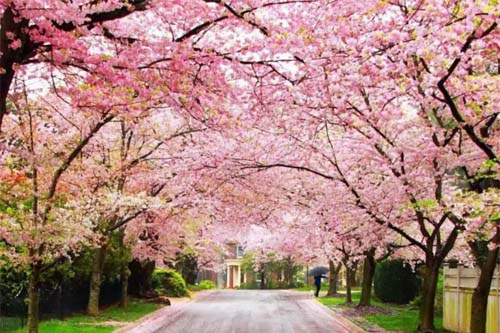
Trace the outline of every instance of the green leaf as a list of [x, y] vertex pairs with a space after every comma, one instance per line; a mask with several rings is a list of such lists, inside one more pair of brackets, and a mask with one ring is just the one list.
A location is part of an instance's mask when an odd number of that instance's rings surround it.
[[29, 211], [33, 209], [33, 201], [32, 199], [28, 199], [24, 201], [23, 200], [22, 207], [24, 211]]

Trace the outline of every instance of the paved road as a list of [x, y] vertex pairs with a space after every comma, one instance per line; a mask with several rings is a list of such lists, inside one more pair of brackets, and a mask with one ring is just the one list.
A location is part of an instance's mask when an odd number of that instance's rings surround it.
[[150, 331], [151, 326], [146, 323], [129, 332], [139, 331], [142, 333], [148, 331], [156, 333], [297, 333], [348, 333], [359, 332], [342, 319], [335, 317], [333, 313], [312, 299], [309, 294], [290, 291], [254, 291], [246, 290], [234, 291], [225, 290], [216, 291], [203, 295], [192, 302], [187, 303], [177, 309], [173, 308], [160, 315], [162, 322], [156, 324], [154, 328]]

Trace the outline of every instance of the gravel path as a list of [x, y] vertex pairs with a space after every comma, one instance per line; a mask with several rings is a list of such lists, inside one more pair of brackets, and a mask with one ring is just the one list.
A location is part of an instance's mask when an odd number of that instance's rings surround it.
[[130, 333], [240, 333], [351, 333], [364, 332], [343, 318], [337, 316], [311, 298], [309, 294], [290, 291], [221, 290], [202, 295], [192, 302], [188, 302], [161, 312], [132, 329], [125, 332]]

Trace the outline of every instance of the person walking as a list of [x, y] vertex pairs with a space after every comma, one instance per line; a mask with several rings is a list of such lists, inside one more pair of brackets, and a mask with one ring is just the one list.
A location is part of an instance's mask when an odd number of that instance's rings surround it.
[[316, 289], [315, 293], [315, 297], [319, 297], [319, 293], [321, 288], [321, 280], [322, 278], [326, 278], [326, 275], [322, 275], [324, 274], [320, 275], [315, 275], [314, 278], [314, 282]]

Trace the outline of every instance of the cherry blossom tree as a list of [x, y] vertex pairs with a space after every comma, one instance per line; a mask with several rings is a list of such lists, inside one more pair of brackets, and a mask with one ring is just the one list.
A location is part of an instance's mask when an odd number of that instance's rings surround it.
[[[435, 271], [454, 244], [459, 234], [468, 228], [469, 223], [452, 204], [445, 203], [444, 197], [454, 192], [453, 177], [448, 173], [466, 165], [467, 176], [481, 174], [481, 161], [491, 166], [488, 171], [490, 176], [497, 174], [498, 164], [496, 157], [497, 143], [496, 126], [498, 115], [491, 107], [498, 98], [496, 68], [498, 5], [486, 1], [472, 4], [432, 2], [374, 2], [332, 4], [324, 7], [313, 28], [305, 26], [299, 37], [311, 52], [304, 59], [309, 66], [299, 86], [282, 86], [280, 100], [272, 98], [277, 94], [271, 89], [266, 89], [268, 100], [275, 107], [274, 120], [281, 125], [274, 132], [288, 131], [297, 144], [306, 147], [325, 126], [351, 128], [359, 132], [349, 138], [351, 151], [338, 156], [331, 164], [345, 175], [340, 177], [348, 188], [358, 188], [352, 194], [364, 208], [368, 207], [373, 218], [382, 210], [373, 206], [373, 198], [363, 204], [363, 196], [374, 189], [372, 184], [389, 185], [388, 179], [396, 180], [394, 190], [403, 189], [409, 205], [413, 205], [416, 220], [422, 227], [422, 236], [431, 243], [418, 245], [407, 237], [419, 231], [402, 229], [396, 224], [387, 223], [386, 216], [377, 222], [389, 226], [426, 253], [426, 261], [437, 255]], [[434, 167], [438, 175], [433, 179], [430, 169], [416, 172], [413, 179], [423, 171], [428, 174], [425, 187], [436, 189], [434, 196], [430, 194], [413, 198], [407, 186], [421, 186], [403, 172], [418, 160], [436, 163]], [[302, 161], [295, 156], [288, 158], [295, 163], [284, 163], [277, 158], [261, 167], [284, 167], [311, 172], [326, 179], [332, 179], [336, 175], [324, 171], [325, 166], [311, 167], [311, 154], [307, 153]], [[433, 295], [423, 298], [426, 305], [422, 307], [420, 330], [433, 330], [432, 315]], [[404, 135], [413, 132], [406, 143], [394, 145], [391, 139], [397, 135], [391, 125]], [[374, 154], [353, 164], [352, 151], [370, 151]], [[383, 202], [388, 207], [405, 206], [398, 196]], [[416, 154], [406, 149], [420, 145], [421, 156], [412, 162], [405, 159]], [[443, 250], [431, 255], [424, 247], [435, 242]], [[426, 232], [428, 220], [434, 220], [435, 232]], [[473, 307], [484, 315], [486, 298], [482, 296], [483, 306]], [[486, 284], [477, 289], [484, 296], [490, 287]], [[366, 169], [374, 171], [375, 180], [365, 176]], [[311, 126], [298, 123], [298, 119], [311, 121]], [[359, 173], [355, 178], [351, 172], [356, 164]], [[474, 331], [484, 326], [484, 321], [479, 321]], [[360, 147], [355, 144], [359, 140], [367, 144]], [[388, 161], [387, 170], [378, 169]], [[383, 198], [388, 189], [377, 193]], [[487, 238], [495, 242], [494, 233]], [[484, 205], [491, 207], [490, 198]], [[333, 152], [340, 148], [334, 144]], [[337, 26], [331, 22], [343, 22]], [[305, 128], [309, 135], [301, 133]], [[482, 220], [495, 222], [488, 218]]]
[[[97, 136], [87, 151], [85, 158], [81, 160], [82, 170], [78, 176], [87, 180], [81, 191], [88, 191], [94, 198], [99, 217], [95, 222], [95, 233], [100, 237], [100, 244], [96, 250], [90, 288], [89, 302], [87, 312], [92, 315], [98, 314], [102, 270], [108, 246], [112, 235], [118, 233], [122, 247], [121, 251], [125, 251], [125, 235], [130, 245], [137, 244], [136, 237], [142, 238], [145, 231], [140, 228], [151, 230], [153, 226], [164, 233], [172, 241], [179, 232], [173, 232], [174, 228], [166, 228], [167, 222], [180, 223], [171, 217], [181, 212], [185, 201], [182, 197], [189, 194], [188, 177], [183, 181], [179, 181], [189, 167], [179, 154], [186, 149], [188, 136], [204, 130], [204, 124], [197, 128], [185, 123], [182, 119], [175, 119], [173, 114], [160, 108], [138, 117], [115, 122]], [[121, 268], [122, 296], [122, 307], [127, 305], [128, 262], [124, 261]], [[135, 252], [136, 256], [149, 257], [138, 253], [136, 246]], [[134, 223], [132, 230], [127, 230], [130, 223]], [[153, 248], [148, 253], [156, 252]], [[173, 249], [175, 244], [169, 244]]]
[[[317, 0], [271, 1], [145, 1], [93, 3], [45, 3], [14, 0], [0, 3], [0, 128], [3, 142], [1, 178], [3, 221], [0, 237], [7, 244], [34, 243], [36, 237], [13, 238], [12, 225], [28, 225], [41, 233], [55, 232], [47, 225], [65, 218], [53, 218], [95, 205], [98, 209], [81, 226], [80, 237], [66, 245], [44, 234], [48, 245], [36, 244], [25, 263], [30, 264], [36, 281], [44, 254], [59, 253], [51, 248], [65, 248], [60, 257], [100, 237], [101, 246], [110, 232], [118, 232], [133, 245], [138, 256], [161, 252], [175, 243], [162, 228], [167, 224], [182, 234], [186, 216], [195, 217], [197, 229], [217, 244], [228, 234], [213, 232], [238, 228], [243, 232], [255, 224], [270, 231], [276, 251], [307, 259], [320, 249], [322, 257], [335, 261], [365, 260], [369, 272], [374, 258], [387, 249], [387, 245], [410, 246], [397, 253], [424, 262], [425, 272], [419, 331], [434, 331], [433, 308], [439, 267], [457, 244], [467, 243], [481, 270], [480, 282], [474, 293], [471, 331], [485, 332], [487, 298], [499, 245], [498, 207], [499, 139], [499, 52], [498, 1], [328, 1]], [[38, 102], [50, 88], [60, 101]], [[49, 131], [64, 132], [66, 140], [51, 140]], [[156, 195], [167, 203], [166, 208], [154, 206]], [[189, 233], [189, 244], [198, 244], [199, 238]], [[36, 332], [36, 317], [30, 321], [30, 332]], [[79, 184], [80, 175], [89, 182]], [[363, 247], [367, 240], [376, 246]], [[110, 130], [99, 136], [102, 127]]]
[[[93, 232], [95, 215], [91, 198], [72, 191], [65, 178], [67, 172], [82, 153], [94, 135], [115, 117], [110, 111], [97, 112], [90, 114], [74, 113], [68, 105], [54, 103], [48, 95], [45, 101], [32, 102], [27, 98], [17, 100], [12, 104], [13, 111], [9, 116], [5, 126], [4, 139], [2, 143], [2, 173], [16, 180], [3, 184], [2, 199], [2, 221], [0, 236], [7, 249], [4, 254], [17, 264], [25, 265], [30, 271], [30, 277], [28, 293], [28, 327], [30, 332], [36, 332], [38, 328], [38, 312], [40, 279], [42, 273], [62, 260], [75, 254], [85, 245], [92, 245], [96, 240]], [[46, 140], [57, 136], [58, 140]]]
[[[333, 40], [328, 42], [321, 54], [330, 56], [330, 62], [326, 73], [330, 78], [333, 89], [328, 96], [335, 97], [329, 100], [330, 106], [339, 111], [352, 111], [350, 99], [361, 90], [371, 105], [378, 105], [375, 109], [381, 120], [401, 118], [401, 113], [416, 112], [421, 120], [437, 130], [428, 132], [436, 146], [446, 148], [451, 144], [458, 153], [453, 162], [476, 188], [485, 172], [491, 180], [498, 176], [498, 113], [493, 106], [498, 103], [498, 60], [496, 55], [498, 48], [498, 2], [481, 1], [467, 4], [456, 1], [450, 3], [410, 1], [406, 2], [377, 2], [343, 6], [337, 11], [328, 11], [334, 21], [345, 18], [341, 27], [336, 27]], [[485, 267], [474, 295], [472, 331], [484, 332], [485, 328], [487, 296], [494, 265], [483, 265], [484, 260], [478, 260], [479, 267]], [[470, 220], [450, 205], [450, 217], [462, 228], [474, 227]], [[490, 235], [476, 235], [476, 240], [486, 237], [491, 243], [491, 258], [496, 257], [495, 228], [490, 229]], [[484, 216], [483, 220], [495, 225], [497, 219]], [[477, 254], [477, 242], [471, 241], [472, 252]], [[490, 194], [485, 196], [485, 206], [489, 206]], [[456, 145], [456, 137], [465, 143]], [[333, 61], [348, 58], [350, 62]], [[325, 28], [332, 26], [324, 20]], [[474, 204], [465, 210], [474, 210]], [[484, 169], [480, 164], [492, 166]], [[473, 197], [479, 199], [475, 194], [469, 193]]]
[[[270, 52], [263, 41], [274, 35], [287, 32], [282, 29], [296, 20], [306, 7], [317, 2], [309, 0], [279, 1], [243, 1], [231, 2], [207, 0], [191, 1], [188, 5], [182, 2], [141, 0], [130, 2], [117, 1], [102, 3], [40, 3], [36, 1], [2, 1], [1, 6], [1, 63], [0, 124], [8, 110], [8, 99], [13, 90], [15, 76], [29, 78], [33, 86], [48, 86], [76, 93], [77, 89], [85, 88], [85, 93], [79, 92], [73, 103], [80, 106], [107, 106], [128, 104], [128, 113], [139, 111], [146, 105], [161, 103], [182, 108], [187, 115], [204, 120], [221, 112], [223, 104], [227, 112], [230, 107], [225, 100], [237, 98], [238, 81], [252, 74], [257, 69], [264, 68], [285, 77], [273, 63], [302, 61], [299, 57], [281, 59], [274, 56], [282, 50]], [[239, 82], [240, 87], [247, 86]]]
[[[351, 96], [350, 105], [355, 117], [348, 122], [342, 115], [334, 114], [332, 118], [321, 119], [313, 118], [311, 131], [317, 137], [297, 133], [293, 129], [280, 136], [274, 136], [267, 148], [278, 147], [272, 154], [262, 154], [256, 159], [238, 159], [243, 170], [260, 170], [284, 168], [310, 173], [330, 182], [340, 184], [345, 190], [339, 193], [350, 196], [350, 205], [363, 212], [360, 219], [367, 219], [374, 228], [384, 227], [400, 236], [405, 243], [419, 249], [425, 257], [426, 273], [423, 293], [424, 301], [421, 310], [421, 329], [432, 329], [435, 290], [439, 268], [453, 247], [460, 231], [463, 230], [462, 221], [450, 215], [450, 209], [443, 203], [442, 192], [448, 190], [452, 178], [447, 173], [457, 164], [457, 155], [453, 150], [440, 148], [430, 139], [429, 128], [418, 118], [409, 116], [406, 120], [384, 121], [374, 118], [376, 104], [367, 102], [366, 96], [362, 93]], [[283, 150], [283, 146], [292, 148]]]

